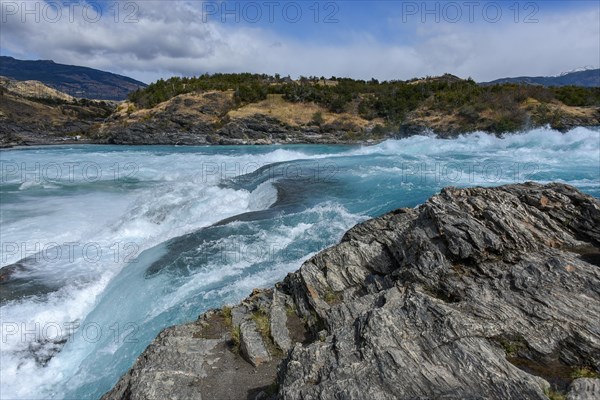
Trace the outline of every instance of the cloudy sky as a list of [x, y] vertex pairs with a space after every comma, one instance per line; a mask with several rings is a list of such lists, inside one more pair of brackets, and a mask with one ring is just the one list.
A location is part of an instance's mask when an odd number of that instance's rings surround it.
[[364, 79], [405, 79], [448, 72], [482, 81], [508, 76], [531, 75], [551, 75], [585, 66], [599, 67], [600, 61], [600, 0], [574, 1], [409, 1], [195, 1], [69, 1], [1, 1], [0, 54], [23, 59], [51, 59], [56, 62], [88, 66], [127, 75], [146, 82], [175, 75], [196, 75], [207, 72], [256, 72], [296, 76], [345, 76]]

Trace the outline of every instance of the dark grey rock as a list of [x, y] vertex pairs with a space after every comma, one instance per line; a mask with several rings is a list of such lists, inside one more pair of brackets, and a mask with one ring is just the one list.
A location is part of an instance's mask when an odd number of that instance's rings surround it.
[[261, 336], [254, 321], [250, 320], [246, 320], [240, 324], [240, 349], [245, 358], [254, 366], [257, 366], [263, 363], [271, 361], [270, 355], [266, 348]]
[[270, 324], [271, 336], [274, 342], [282, 351], [287, 352], [292, 347], [292, 343], [287, 325], [287, 321], [286, 300], [287, 296], [278, 290], [274, 290], [273, 295], [273, 300], [270, 312]]
[[240, 306], [233, 307], [231, 312], [232, 316], [232, 325], [235, 327], [239, 327], [243, 321], [244, 321], [250, 318], [250, 315], [245, 305], [238, 305]]
[[571, 385], [569, 391], [567, 395], [567, 400], [595, 400], [600, 399], [600, 379], [585, 378], [581, 378], [575, 380]]
[[183, 325], [167, 329], [161, 333], [151, 346], [151, 351], [145, 351], [146, 357], [140, 357], [133, 368], [115, 387], [105, 398], [110, 399], [173, 399], [186, 400], [192, 398], [202, 399], [201, 394], [197, 392], [196, 384], [199, 378], [206, 374], [206, 367], [205, 362], [218, 343], [218, 339], [192, 338], [196, 327], [192, 325]]
[[[249, 313], [268, 309], [271, 320], [282, 319], [278, 290], [296, 314], [285, 317], [291, 338], [306, 337], [295, 331], [308, 329], [310, 338], [301, 344], [294, 340], [288, 354], [275, 354], [245, 317], [236, 317], [247, 343], [262, 343], [273, 361], [258, 366], [264, 382], [277, 381], [277, 392], [272, 398], [303, 399], [546, 399], [550, 389], [566, 395], [573, 369], [584, 366], [598, 373], [600, 366], [600, 201], [563, 184], [542, 185], [530, 183], [496, 188], [445, 189], [416, 209], [401, 209], [363, 223], [347, 232], [341, 243], [314, 256], [271, 291], [256, 291], [243, 304]], [[165, 345], [186, 354], [186, 346], [165, 340], [179, 328], [171, 328], [160, 335], [110, 393], [108, 398], [124, 398], [122, 387], [151, 399], [164, 395], [167, 385], [154, 378], [156, 369], [170, 371], [180, 370], [200, 377], [202, 369], [171, 358]], [[594, 398], [598, 380], [577, 379], [572, 383], [568, 398]], [[178, 383], [172, 386], [172, 397], [191, 394]], [[279, 343], [279, 324], [271, 323], [271, 336]], [[191, 355], [196, 356], [194, 342], [189, 342]], [[171, 379], [173, 374], [162, 374], [161, 379]], [[268, 393], [265, 387], [251, 394]], [[207, 393], [199, 385], [197, 395]]]

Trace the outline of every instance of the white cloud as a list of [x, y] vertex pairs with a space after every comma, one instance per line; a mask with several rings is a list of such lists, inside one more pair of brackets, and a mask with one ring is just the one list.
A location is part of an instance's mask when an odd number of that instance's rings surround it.
[[196, 3], [158, 1], [139, 3], [138, 23], [115, 23], [107, 11], [97, 23], [86, 22], [81, 11], [75, 11], [72, 23], [65, 13], [58, 22], [34, 21], [32, 16], [23, 24], [20, 15], [3, 15], [0, 49], [28, 59], [33, 55], [58, 62], [88, 66], [125, 74], [146, 81], [173, 75], [192, 75], [207, 72], [239, 72], [243, 71], [302, 75], [349, 76], [358, 78], [399, 79], [450, 72], [463, 77], [471, 76], [477, 80], [489, 80], [505, 76], [528, 75], [548, 75], [585, 65], [598, 66], [600, 57], [600, 10], [581, 10], [559, 15], [545, 15], [538, 24], [492, 23], [466, 24], [420, 24], [414, 27], [410, 45], [395, 44], [378, 40], [366, 31], [362, 37], [356, 34], [357, 27], [353, 27], [346, 43], [334, 46], [282, 35], [274, 31], [246, 25], [203, 23], [200, 6]]

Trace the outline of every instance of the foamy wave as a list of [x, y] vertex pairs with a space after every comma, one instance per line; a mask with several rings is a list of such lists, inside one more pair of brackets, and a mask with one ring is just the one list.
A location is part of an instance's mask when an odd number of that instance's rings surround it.
[[[478, 131], [449, 140], [421, 135], [362, 147], [305, 146], [301, 147], [196, 148], [183, 151], [125, 147], [108, 151], [98, 148], [85, 152], [85, 146], [70, 150], [42, 149], [2, 153], [13, 162], [45, 163], [70, 161], [95, 162], [108, 172], [114, 163], [137, 165], [134, 185], [104, 175], [99, 183], [83, 181], [37, 184], [9, 182], [11, 201], [3, 200], [0, 216], [3, 238], [33, 249], [36, 243], [93, 242], [108, 250], [115, 243], [136, 243], [139, 261], [129, 264], [108, 251], [98, 262], [91, 263], [79, 256], [68, 262], [52, 263], [41, 261], [32, 263], [18, 275], [63, 285], [57, 291], [12, 302], [2, 306], [3, 323], [45, 324], [96, 323], [106, 329], [115, 323], [135, 322], [139, 329], [138, 344], [128, 344], [122, 340], [127, 331], [120, 331], [117, 343], [110, 332], [95, 343], [74, 335], [67, 343], [68, 333], [45, 341], [34, 337], [9, 336], [0, 351], [2, 394], [10, 398], [97, 397], [125, 370], [160, 328], [196, 316], [201, 309], [239, 300], [255, 287], [268, 286], [293, 270], [314, 253], [338, 241], [346, 230], [367, 217], [400, 206], [414, 205], [448, 184], [464, 185], [514, 183], [513, 174], [491, 181], [483, 174], [463, 176], [468, 181], [452, 182], [433, 180], [429, 170], [425, 182], [416, 175], [402, 181], [403, 162], [425, 163], [430, 170], [437, 162], [458, 165], [463, 161], [508, 165], [536, 163], [537, 168], [520, 172], [519, 179], [566, 182], [594, 192], [600, 188], [600, 131], [579, 127], [565, 134], [543, 127], [518, 135], [499, 137]], [[248, 174], [273, 163], [296, 166], [303, 160], [326, 160], [338, 166], [338, 173], [326, 180], [294, 185], [293, 177], [286, 177], [290, 197], [303, 196], [300, 205], [296, 204], [271, 218], [252, 221], [239, 220], [189, 245], [192, 249], [181, 262], [184, 273], [160, 273], [147, 277], [144, 271], [168, 251], [164, 242], [240, 214], [266, 210], [278, 200], [273, 178], [250, 190], [218, 186], [224, 180]], [[249, 248], [257, 244], [273, 244], [269, 260], [243, 257], [231, 260], [195, 260], [194, 252], [228, 245], [231, 241]], [[23, 258], [21, 253], [8, 253], [1, 247], [2, 266]], [[46, 367], [39, 359], [52, 356]]]
[[540, 128], [517, 134], [508, 134], [501, 137], [483, 132], [476, 132], [462, 135], [453, 139], [443, 139], [430, 136], [419, 135], [397, 140], [388, 140], [377, 145], [366, 147], [350, 152], [351, 155], [435, 155], [457, 152], [461, 153], [482, 154], [489, 152], [495, 153], [508, 151], [513, 152], [533, 150], [538, 151], [542, 150], [573, 154], [579, 156], [583, 155], [597, 158], [600, 147], [600, 132], [589, 128], [577, 127], [566, 133], [561, 132], [547, 128]]

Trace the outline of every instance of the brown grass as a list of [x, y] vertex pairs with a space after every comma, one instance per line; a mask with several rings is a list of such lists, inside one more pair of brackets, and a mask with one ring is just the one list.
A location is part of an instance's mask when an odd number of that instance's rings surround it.
[[328, 110], [314, 103], [294, 103], [286, 101], [281, 94], [269, 94], [267, 99], [256, 103], [249, 104], [238, 109], [229, 112], [228, 115], [233, 119], [249, 117], [257, 114], [261, 115], [265, 115], [279, 120], [290, 126], [303, 126], [311, 124], [316, 113], [321, 113], [324, 125], [341, 122], [352, 124], [362, 128], [370, 125], [374, 125], [377, 121], [368, 121], [356, 115], [349, 113], [343, 113], [337, 114], [329, 112]]
[[223, 114], [233, 106], [233, 91], [209, 91], [201, 93], [188, 93], [176, 96], [150, 109], [138, 109], [133, 103], [126, 101], [119, 105], [115, 114], [119, 119], [130, 123], [138, 121], [146, 121], [163, 113], [172, 112], [176, 111], [178, 115], [210, 123], [213, 123], [219, 120], [219, 116], [208, 114], [202, 111], [205, 106], [210, 106], [223, 110]]

